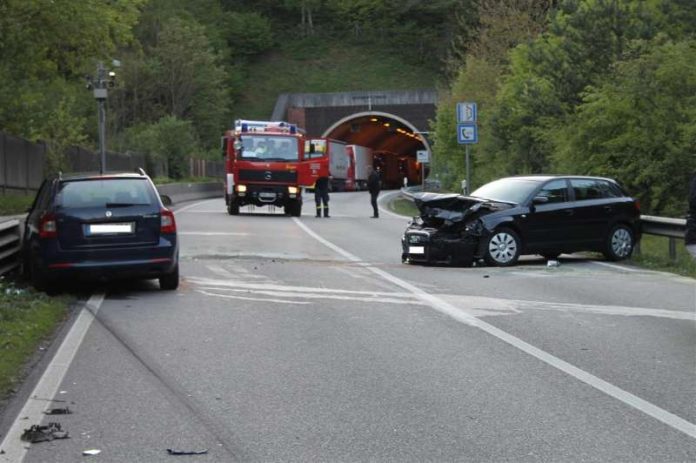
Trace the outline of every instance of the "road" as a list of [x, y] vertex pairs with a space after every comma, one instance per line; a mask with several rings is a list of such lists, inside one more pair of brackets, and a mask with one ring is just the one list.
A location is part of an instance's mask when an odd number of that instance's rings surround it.
[[309, 196], [301, 219], [262, 213], [227, 216], [221, 199], [202, 201], [179, 209], [176, 216], [181, 240], [182, 285], [178, 292], [159, 292], [155, 281], [109, 287], [104, 298], [96, 294], [78, 322], [85, 337], [70, 333], [65, 339], [75, 350], [61, 350], [39, 385], [54, 382], [30, 396], [14, 427], [27, 427], [53, 398], [69, 405], [74, 414], [43, 418], [60, 422], [72, 438], [24, 447], [6, 439], [0, 461], [23, 456], [26, 462], [74, 462], [86, 448], [102, 450], [94, 462], [172, 462], [165, 449], [208, 450], [208, 454], [183, 459], [198, 461], [695, 461], [696, 457], [696, 288], [693, 280], [575, 256], [561, 256], [559, 267], [548, 267], [540, 257], [525, 257], [516, 268], [457, 268], [402, 265], [399, 240], [408, 219], [383, 212], [381, 219], [372, 219], [368, 193], [332, 194], [330, 219], [314, 219]]

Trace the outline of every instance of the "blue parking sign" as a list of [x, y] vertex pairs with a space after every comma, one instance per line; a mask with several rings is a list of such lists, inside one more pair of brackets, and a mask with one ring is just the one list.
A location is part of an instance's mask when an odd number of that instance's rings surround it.
[[478, 129], [476, 123], [461, 123], [457, 125], [457, 138], [459, 144], [473, 144], [478, 143]]

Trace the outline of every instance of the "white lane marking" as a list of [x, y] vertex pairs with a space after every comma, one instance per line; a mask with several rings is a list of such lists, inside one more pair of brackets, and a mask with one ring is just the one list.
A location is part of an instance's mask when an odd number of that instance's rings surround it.
[[196, 202], [190, 205], [186, 206], [182, 208], [175, 209], [174, 212], [176, 214], [184, 212], [192, 208], [208, 203], [215, 201], [221, 201], [221, 198], [215, 198], [213, 199], [205, 200]]
[[[690, 422], [589, 373], [520, 339], [457, 308], [437, 297], [424, 292], [419, 288], [399, 278], [366, 263], [366, 268], [383, 278], [412, 293], [417, 297], [427, 303], [434, 309], [468, 325], [476, 327], [489, 334], [604, 393], [638, 410], [691, 437], [696, 439], [696, 424]], [[293, 217], [293, 221], [309, 235], [321, 243], [353, 262], [361, 262], [359, 258], [328, 241], [310, 229], [298, 219]]]
[[215, 232], [193, 231], [178, 231], [178, 235], [206, 236], [246, 236], [250, 233], [234, 232]]
[[589, 263], [602, 266], [608, 267], [613, 269], [617, 269], [622, 271], [631, 272], [640, 272], [645, 270], [632, 268], [628, 266], [624, 266], [605, 262], [597, 261], [590, 260]]
[[[298, 293], [290, 291], [272, 291], [254, 290], [227, 288], [217, 288], [203, 287], [206, 289], [212, 291], [234, 292], [241, 293], [252, 293], [257, 295], [283, 297], [290, 298], [315, 299], [320, 299], [324, 300], [328, 299], [337, 300], [363, 302], [381, 303], [402, 304], [419, 304], [420, 302], [409, 299], [405, 299], [382, 297], [367, 297], [343, 296], [328, 294], [302, 293]], [[214, 294], [219, 296], [219, 293]]]
[[252, 301], [268, 302], [288, 304], [304, 305], [311, 304], [311, 302], [301, 301], [295, 301], [276, 299], [260, 298], [246, 297], [240, 296], [224, 295], [213, 293], [208, 292], [203, 290], [197, 290], [197, 292], [205, 295], [227, 299], [245, 300]]
[[[374, 291], [356, 291], [328, 288], [309, 287], [299, 286], [287, 286], [269, 283], [249, 283], [236, 280], [217, 280], [205, 278], [193, 277], [188, 277], [187, 280], [201, 286], [224, 287], [237, 289], [260, 290], [269, 291], [309, 293], [340, 294], [366, 296], [375, 296], [398, 297], [412, 299], [412, 295], [408, 293], [382, 292]], [[215, 266], [208, 266], [211, 270]]]
[[[531, 310], [539, 310], [564, 312], [571, 311], [604, 315], [627, 316], [645, 316], [678, 320], [696, 321], [696, 314], [690, 309], [681, 311], [661, 309], [605, 305], [589, 305], [573, 303], [509, 299], [453, 294], [438, 294], [441, 299], [456, 306], [460, 310], [475, 317], [494, 315], [510, 315]], [[318, 298], [344, 300], [384, 302], [400, 304], [423, 304], [423, 301], [418, 299], [410, 292], [376, 291], [358, 291], [316, 287], [290, 286], [273, 283], [260, 283], [244, 282], [237, 279], [240, 275], [236, 275], [216, 265], [208, 265], [209, 269], [226, 280], [217, 280], [189, 276], [188, 281], [213, 291], [250, 292], [255, 294], [288, 297], [296, 297], [314, 299]]]
[[[83, 308], [49, 364], [3, 440], [0, 444], [0, 448], [6, 452], [0, 456], [0, 462], [15, 463], [22, 461], [27, 451], [24, 446], [29, 445], [20, 440], [23, 430], [34, 424], [40, 424], [45, 417], [44, 411], [49, 408], [50, 402], [32, 398], [53, 399], [86, 334], [105, 298], [105, 293], [99, 293], [91, 296]], [[21, 422], [20, 417], [29, 417]]]

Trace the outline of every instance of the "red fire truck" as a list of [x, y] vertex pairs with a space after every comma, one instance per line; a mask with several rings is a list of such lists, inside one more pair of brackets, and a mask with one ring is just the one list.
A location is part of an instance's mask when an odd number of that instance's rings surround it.
[[236, 120], [234, 129], [226, 132], [222, 139], [222, 146], [225, 159], [225, 198], [229, 215], [239, 215], [240, 207], [246, 205], [264, 206], [269, 205], [283, 207], [286, 214], [300, 217], [302, 206], [302, 188], [312, 186], [322, 170], [328, 170], [328, 157], [322, 153], [305, 153], [305, 138], [302, 132], [296, 125], [283, 122]]

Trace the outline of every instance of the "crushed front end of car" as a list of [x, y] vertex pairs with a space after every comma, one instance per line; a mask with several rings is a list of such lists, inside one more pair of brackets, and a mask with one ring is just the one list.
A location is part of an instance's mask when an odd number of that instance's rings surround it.
[[486, 235], [487, 231], [480, 217], [498, 209], [492, 204], [481, 199], [452, 194], [421, 193], [414, 196], [414, 201], [421, 215], [414, 218], [402, 236], [402, 263], [441, 264], [463, 266], [471, 266], [477, 256], [481, 239]]

